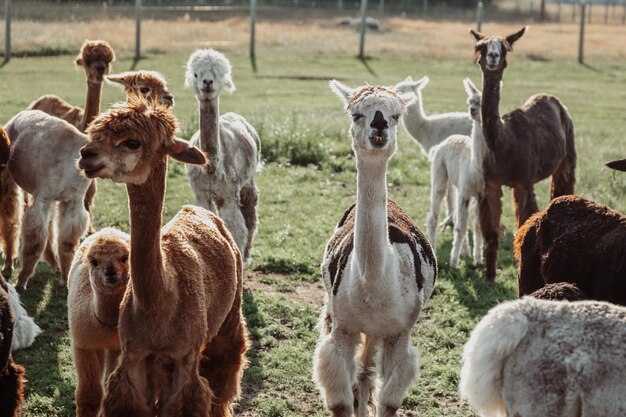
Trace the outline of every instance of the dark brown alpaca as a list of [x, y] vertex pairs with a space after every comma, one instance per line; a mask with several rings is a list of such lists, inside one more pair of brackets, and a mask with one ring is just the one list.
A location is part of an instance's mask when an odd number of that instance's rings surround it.
[[[520, 297], [538, 290], [552, 283], [567, 282], [574, 284], [585, 293], [587, 299], [605, 301], [626, 306], [626, 216], [599, 204], [578, 196], [571, 195], [560, 197], [552, 201], [545, 210], [535, 214], [525, 222], [516, 235], [514, 245], [515, 256], [519, 263], [518, 278]], [[617, 170], [626, 171], [626, 160], [612, 162], [606, 165]]]
[[506, 37], [488, 37], [471, 30], [476, 40], [475, 51], [483, 76], [482, 117], [483, 131], [489, 150], [483, 162], [485, 181], [485, 191], [479, 200], [480, 222], [486, 245], [485, 249], [486, 279], [491, 281], [495, 280], [502, 201], [502, 185], [512, 187], [515, 205], [516, 225], [521, 225], [538, 210], [533, 188], [536, 183], [552, 175], [551, 198], [574, 193], [576, 159], [573, 124], [566, 109], [556, 97], [544, 94], [533, 95], [520, 107], [500, 117], [499, 111], [500, 87], [504, 70], [507, 66], [506, 57], [512, 46], [524, 33], [526, 28]]

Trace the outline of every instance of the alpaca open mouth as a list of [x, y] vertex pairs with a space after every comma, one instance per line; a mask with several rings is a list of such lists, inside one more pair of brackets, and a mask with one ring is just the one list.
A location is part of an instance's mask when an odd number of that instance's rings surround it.
[[86, 177], [91, 179], [96, 177], [98, 173], [99, 172], [105, 168], [105, 166], [103, 165], [95, 168], [83, 168], [84, 173]]
[[387, 139], [380, 135], [375, 136], [371, 137], [370, 136], [370, 141], [373, 146], [377, 148], [381, 148], [385, 146], [387, 142]]

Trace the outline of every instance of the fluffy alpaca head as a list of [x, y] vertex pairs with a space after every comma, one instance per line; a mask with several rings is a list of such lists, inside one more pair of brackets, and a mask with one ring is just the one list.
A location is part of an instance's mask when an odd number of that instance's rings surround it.
[[352, 120], [351, 128], [352, 144], [353, 149], [357, 154], [364, 153], [382, 155], [388, 158], [395, 152], [396, 148], [397, 125], [405, 108], [405, 103], [395, 90], [395, 87], [363, 86], [353, 89], [336, 80], [330, 80], [330, 89], [340, 97], [345, 104], [346, 109]]
[[189, 58], [186, 65], [185, 82], [185, 86], [194, 88], [197, 100], [212, 100], [220, 95], [222, 88], [231, 93], [235, 91], [235, 86], [232, 79], [232, 71], [230, 62], [223, 54], [213, 49], [198, 49]]
[[468, 101], [469, 107], [468, 109], [470, 117], [474, 120], [480, 122], [481, 114], [481, 100], [482, 94], [480, 90], [475, 86], [469, 78], [465, 78], [463, 82], [464, 87], [466, 92], [468, 96]]
[[174, 97], [167, 90], [167, 85], [166, 81], [162, 75], [155, 71], [148, 71], [143, 70], [139, 71], [132, 71], [109, 75], [105, 77], [107, 81], [117, 85], [121, 85], [127, 95], [131, 95], [140, 96], [149, 100], [156, 100], [160, 103], [169, 106], [174, 106]]
[[425, 76], [418, 80], [414, 81], [411, 76], [407, 76], [404, 80], [394, 86], [393, 88], [403, 99], [407, 100], [411, 99], [413, 94], [419, 99], [421, 99], [421, 92], [424, 87], [429, 83], [429, 77]]
[[609, 168], [620, 171], [626, 171], [626, 159], [624, 159], [620, 160], [612, 161], [606, 164]]
[[10, 141], [7, 134], [5, 130], [0, 126], [0, 172], [1, 174], [8, 161], [10, 153]]
[[129, 274], [129, 267], [128, 263], [129, 253], [129, 236], [125, 233], [113, 228], [105, 228], [100, 231], [93, 237], [93, 241], [88, 248], [86, 254], [89, 265], [89, 277], [91, 286], [95, 292], [102, 294], [115, 294], [125, 290], [128, 280]]
[[119, 103], [101, 115], [92, 122], [87, 130], [90, 142], [81, 149], [78, 165], [88, 178], [102, 178], [124, 183], [143, 184], [147, 179], [153, 167], [167, 155], [183, 163], [202, 165], [206, 163], [206, 158], [200, 150], [175, 136], [178, 126], [177, 120], [168, 107], [157, 103], [151, 104], [137, 98], [130, 97], [127, 103]]
[[102, 83], [104, 75], [110, 72], [111, 63], [115, 60], [115, 53], [109, 44], [105, 41], [99, 40], [93, 41], [89, 40], [85, 40], [82, 45], [80, 51], [75, 60], [76, 65], [84, 67], [89, 82]]
[[513, 45], [525, 32], [528, 27], [524, 27], [516, 33], [503, 37], [495, 37], [497, 36], [488, 37], [470, 28], [471, 33], [477, 41], [474, 47], [474, 51], [476, 56], [477, 62], [480, 66], [483, 73], [496, 72], [501, 72], [507, 67], [506, 57], [507, 53], [512, 50]]

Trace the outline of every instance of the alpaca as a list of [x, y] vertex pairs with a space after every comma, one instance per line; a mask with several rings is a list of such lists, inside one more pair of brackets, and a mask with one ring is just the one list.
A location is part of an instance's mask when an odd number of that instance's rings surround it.
[[257, 228], [257, 208], [259, 193], [253, 177], [260, 166], [260, 139], [255, 129], [240, 115], [233, 113], [219, 114], [219, 97], [222, 89], [232, 93], [235, 89], [231, 73], [231, 64], [224, 55], [214, 49], [203, 49], [193, 52], [186, 65], [185, 86], [194, 88], [199, 107], [200, 119], [200, 130], [193, 135], [189, 143], [198, 147], [208, 156], [209, 166], [187, 166], [187, 172], [195, 197], [195, 204], [218, 213], [235, 239], [245, 262], [250, 259], [253, 239]]
[[[161, 228], [168, 156], [187, 164], [206, 164], [206, 158], [199, 149], [175, 137], [177, 121], [167, 106], [148, 103], [142, 100], [131, 98], [128, 103], [122, 103], [97, 118], [88, 129], [90, 142], [80, 150], [79, 166], [89, 178], [103, 178], [127, 184], [130, 215], [130, 289], [121, 304], [118, 325], [121, 344], [121, 355], [106, 384], [103, 412], [105, 417], [134, 416], [138, 417], [167, 416], [231, 416], [232, 402], [237, 398], [248, 343], [245, 319], [241, 312], [243, 271], [242, 261], [236, 244], [220, 218], [200, 207], [186, 206], [166, 225]], [[208, 364], [200, 377], [198, 370], [201, 353]]]
[[54, 204], [58, 204], [56, 220], [58, 235], [56, 251], [59, 257], [62, 284], [66, 283], [73, 255], [80, 239], [87, 230], [89, 217], [83, 203], [90, 181], [82, 175], [75, 164], [80, 148], [88, 142], [86, 135], [67, 122], [38, 110], [27, 110], [19, 113], [7, 123], [6, 130], [12, 140], [8, 170], [19, 186], [32, 196], [31, 203], [26, 210], [21, 227], [21, 236], [20, 259], [22, 268], [19, 274], [16, 287], [18, 291], [24, 290], [47, 243]]
[[[431, 163], [431, 204], [427, 219], [427, 235], [432, 246], [436, 247], [437, 228], [436, 227], [441, 203], [450, 182], [457, 190], [457, 199], [454, 226], [454, 237], [450, 261], [450, 265], [453, 269], [458, 267], [463, 242], [467, 240], [467, 228], [469, 213], [469, 205], [478, 199], [484, 188], [483, 169], [483, 161], [486, 151], [486, 146], [483, 135], [480, 116], [481, 93], [467, 77], [463, 83], [468, 96], [469, 114], [473, 121], [471, 136], [453, 135], [431, 149], [430, 157]], [[478, 220], [477, 204], [473, 231], [474, 241], [474, 261], [478, 264], [482, 264], [482, 237]]]
[[24, 399], [24, 387], [26, 380], [24, 376], [24, 368], [13, 361], [11, 353], [14, 324], [15, 319], [11, 307], [11, 303], [9, 297], [7, 283], [1, 275], [0, 277], [0, 406], [0, 417], [17, 417]]
[[174, 97], [167, 90], [167, 85], [166, 81], [162, 75], [155, 71], [151, 71], [141, 70], [108, 75], [105, 79], [112, 84], [123, 87], [127, 96], [134, 95], [140, 95], [146, 99], [151, 100], [157, 100], [164, 105], [174, 106]]
[[499, 241], [500, 221], [502, 206], [502, 185], [512, 187], [515, 206], [516, 227], [520, 226], [534, 213], [538, 210], [533, 188], [535, 183], [552, 175], [551, 198], [574, 193], [576, 158], [573, 123], [565, 107], [556, 97], [545, 94], [531, 96], [520, 108], [499, 117], [500, 85], [504, 70], [507, 65], [506, 56], [514, 44], [525, 32], [525, 27], [508, 37], [487, 37], [473, 30], [470, 31], [476, 40], [475, 53], [483, 75], [483, 95], [481, 112], [484, 136], [489, 151], [483, 161], [485, 189], [479, 200], [480, 224], [486, 244], [484, 253], [486, 268], [486, 280], [491, 281], [495, 280]]
[[10, 140], [4, 128], [0, 127], [0, 214], [0, 241], [1, 247], [4, 257], [4, 265], [2, 271], [2, 275], [8, 279], [12, 276], [13, 264], [16, 254], [18, 238], [19, 225], [21, 221], [23, 206], [21, 203], [23, 199], [21, 190], [15, 184], [6, 166], [8, 162], [10, 153]]
[[[594, 202], [572, 194], [555, 199], [541, 212], [537, 213], [527, 220], [515, 236], [514, 247], [515, 256], [519, 264], [518, 271], [519, 297], [531, 293], [550, 283], [567, 282], [574, 284], [587, 295], [589, 299], [605, 301], [626, 306], [626, 216]], [[616, 161], [608, 165], [616, 169], [626, 171], [626, 159], [622, 162]]]
[[459, 388], [461, 396], [483, 417], [519, 416], [528, 417], [626, 416], [626, 403], [624, 399], [626, 366], [626, 308], [603, 302], [564, 302], [540, 300], [528, 296], [522, 299], [503, 303], [491, 309], [475, 328], [464, 348]]
[[[378, 396], [377, 417], [395, 417], [409, 386], [419, 375], [419, 352], [411, 345], [411, 332], [420, 312], [432, 294], [437, 268], [435, 255], [426, 238], [403, 209], [387, 197], [386, 174], [388, 162], [397, 149], [397, 125], [404, 108], [404, 103], [395, 90], [383, 87], [365, 86], [353, 89], [333, 79], [329, 86], [342, 100], [353, 120], [350, 130], [357, 165], [357, 202], [344, 213], [326, 247], [321, 267], [327, 293], [325, 305], [320, 318], [320, 336], [315, 352], [313, 370], [314, 378], [333, 417], [366, 416], [368, 404], [372, 404], [378, 358], [381, 382]], [[357, 365], [355, 359], [357, 347], [362, 342]]]
[[563, 301], [578, 301], [587, 300], [588, 298], [576, 285], [566, 282], [559, 282], [557, 283], [547, 284], [547, 285], [533, 292], [528, 296], [546, 300]]
[[74, 257], [68, 280], [68, 316], [74, 362], [77, 376], [76, 399], [76, 413], [78, 417], [99, 416], [104, 390], [104, 382], [113, 370], [121, 349], [118, 331], [119, 306], [126, 291], [129, 276], [128, 271], [128, 264], [130, 239], [129, 235], [114, 228], [105, 228], [91, 235], [80, 245]]
[[33, 318], [29, 316], [26, 310], [22, 305], [20, 299], [19, 294], [13, 285], [8, 284], [8, 291], [11, 304], [15, 317], [15, 322], [13, 334], [12, 350], [15, 350], [28, 347], [33, 344], [35, 339], [42, 331], [40, 327], [34, 322]]
[[8, 136], [6, 132], [2, 126], [0, 126], [0, 173], [3, 171], [9, 158], [10, 152], [10, 141]]

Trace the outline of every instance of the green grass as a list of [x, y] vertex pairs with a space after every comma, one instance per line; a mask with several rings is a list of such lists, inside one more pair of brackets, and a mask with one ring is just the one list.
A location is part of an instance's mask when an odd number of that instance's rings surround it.
[[[308, 55], [304, 52], [267, 47], [259, 55], [257, 75], [253, 73], [243, 51], [229, 53], [238, 90], [234, 95], [222, 95], [222, 112], [235, 111], [245, 116], [261, 133], [265, 166], [257, 178], [261, 192], [260, 223], [248, 279], [269, 287], [245, 292], [245, 310], [253, 343], [238, 411], [247, 416], [318, 416], [327, 415], [311, 378], [311, 359], [317, 336], [315, 326], [323, 294], [304, 302], [294, 297], [299, 288], [320, 286], [319, 265], [325, 243], [342, 212], [355, 199], [355, 170], [347, 131], [349, 123], [339, 100], [327, 89], [328, 78], [337, 78], [351, 85], [369, 83], [392, 84], [410, 74], [415, 78], [428, 73], [432, 81], [424, 91], [427, 112], [464, 111], [466, 107], [461, 81], [467, 75], [479, 83], [480, 71], [470, 60], [420, 60], [375, 58], [363, 63], [351, 57]], [[407, 397], [402, 411], [408, 416], [472, 416], [472, 412], [456, 398], [461, 348], [475, 324], [495, 303], [516, 297], [516, 268], [510, 249], [514, 227], [509, 192], [505, 191], [503, 224], [505, 232], [501, 246], [498, 275], [495, 284], [487, 284], [470, 261], [462, 261], [459, 271], [447, 267], [452, 233], [444, 231], [437, 247], [440, 270], [435, 292], [414, 330], [414, 341], [421, 351], [421, 376]], [[530, 95], [544, 90], [559, 97], [568, 107], [575, 123], [578, 157], [577, 192], [622, 211], [626, 210], [626, 176], [603, 169], [604, 162], [626, 156], [624, 107], [626, 72], [622, 63], [602, 62], [587, 68], [568, 61], [535, 62], [511, 56], [505, 78], [502, 113], [522, 103]], [[22, 299], [44, 331], [32, 347], [16, 352], [16, 360], [27, 367], [28, 395], [24, 416], [73, 416], [75, 379], [67, 331], [66, 290], [42, 263]], [[84, 75], [73, 70], [70, 56], [16, 59], [0, 69], [0, 119], [5, 121], [43, 93], [55, 93], [78, 105], [84, 101]], [[429, 206], [429, 164], [416, 145], [400, 128], [399, 151], [390, 164], [388, 176], [389, 192], [421, 226]], [[137, 67], [162, 71], [170, 80], [170, 91], [175, 95], [182, 136], [189, 137], [197, 127], [196, 103], [191, 91], [182, 88], [183, 66], [191, 50], [146, 57]], [[125, 187], [100, 180], [95, 212], [96, 227], [115, 226], [128, 231]], [[181, 164], [170, 164], [164, 221], [168, 221], [182, 204], [194, 202]], [[105, 85], [103, 104], [122, 99], [121, 91]], [[548, 183], [537, 184], [537, 199], [541, 207], [547, 203]], [[133, 63], [126, 58], [115, 63], [115, 71], [129, 70]]]

